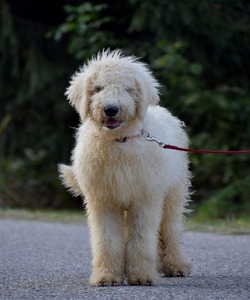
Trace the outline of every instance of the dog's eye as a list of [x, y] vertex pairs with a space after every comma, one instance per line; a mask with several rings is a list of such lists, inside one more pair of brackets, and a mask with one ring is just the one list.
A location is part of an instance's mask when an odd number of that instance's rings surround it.
[[135, 92], [135, 89], [131, 87], [127, 87], [126, 89], [125, 87], [126, 92], [127, 92], [131, 94]]
[[97, 93], [101, 91], [101, 89], [102, 91], [104, 87], [102, 86], [94, 86], [93, 91], [93, 93]]

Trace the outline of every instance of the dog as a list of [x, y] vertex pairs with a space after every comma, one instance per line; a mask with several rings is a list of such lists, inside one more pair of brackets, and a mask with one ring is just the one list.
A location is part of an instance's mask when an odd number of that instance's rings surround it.
[[181, 147], [188, 147], [188, 138], [185, 132], [183, 123], [164, 108], [159, 106], [159, 84], [146, 65], [133, 56], [125, 56], [121, 50], [102, 50], [74, 74], [65, 93], [70, 103], [79, 113], [81, 121], [76, 137], [76, 145], [72, 154], [72, 165], [59, 164], [60, 178], [65, 186], [75, 195], [83, 195], [86, 207], [90, 231], [93, 260], [92, 265], [93, 269], [90, 279], [90, 285], [99, 286], [121, 285], [125, 283], [132, 285], [154, 285], [160, 272], [166, 276], [185, 276], [189, 274], [191, 266], [183, 256], [180, 245], [181, 234], [184, 214], [188, 211], [187, 206], [190, 196], [189, 188], [190, 182], [189, 162], [186, 153], [163, 149], [156, 143], [150, 142], [145, 138], [145, 131], [163, 141]]

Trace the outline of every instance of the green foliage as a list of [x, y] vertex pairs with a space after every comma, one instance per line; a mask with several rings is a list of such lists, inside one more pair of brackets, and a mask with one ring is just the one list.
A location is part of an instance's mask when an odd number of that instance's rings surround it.
[[[234, 218], [240, 216], [244, 216], [249, 217], [250, 204], [248, 199], [249, 195], [248, 193], [250, 184], [250, 176], [246, 176], [245, 178], [241, 179], [232, 180], [229, 185], [219, 190], [217, 194], [211, 197], [208, 201], [201, 205], [197, 214], [197, 218], [201, 220], [224, 218], [226, 213], [227, 218]], [[235, 201], [237, 198], [237, 205], [235, 205]]]
[[[103, 48], [122, 48], [128, 54], [132, 53], [148, 62], [162, 85], [161, 104], [167, 107], [176, 115], [185, 121], [191, 140], [191, 147], [210, 149], [239, 149], [250, 148], [250, 94], [249, 90], [250, 64], [248, 57], [250, 50], [250, 11], [248, 2], [243, 0], [235, 1], [218, 0], [217, 2], [204, 0], [181, 1], [149, 0], [133, 0], [118, 2], [107, 0], [95, 0], [90, 2], [68, 1], [64, 7], [60, 6], [62, 18], [60, 22], [51, 27], [40, 25], [38, 35], [35, 27], [28, 30], [25, 22], [18, 23], [6, 4], [2, 13], [4, 22], [0, 33], [1, 49], [4, 53], [1, 65], [1, 87], [5, 86], [0, 106], [0, 129], [3, 172], [1, 178], [4, 188], [0, 196], [14, 192], [24, 198], [32, 190], [38, 190], [43, 186], [39, 192], [50, 197], [56, 195], [65, 199], [58, 186], [56, 175], [56, 162], [67, 160], [73, 145], [72, 132], [67, 127], [76, 125], [78, 120], [64, 99], [63, 94], [69, 77], [78, 65]], [[245, 155], [233, 156], [191, 155], [191, 167], [194, 172], [195, 203], [199, 203], [198, 213], [202, 218], [241, 215], [250, 208], [248, 196], [250, 190], [248, 170], [249, 156]], [[49, 9], [58, 14], [59, 3]], [[35, 171], [37, 160], [43, 167], [39, 172]], [[28, 153], [32, 153], [37, 159], [32, 160]]]
[[50, 33], [50, 36], [54, 36], [55, 40], [60, 40], [66, 33], [69, 39], [67, 47], [69, 53], [74, 55], [78, 59], [85, 59], [90, 55], [89, 49], [92, 49], [93, 53], [98, 52], [103, 46], [107, 40], [107, 39], [111, 41], [114, 39], [112, 32], [106, 32], [102, 29], [104, 25], [112, 21], [112, 17], [105, 15], [106, 4], [93, 4], [89, 2], [86, 2], [78, 6], [66, 5], [64, 9], [68, 16], [65, 22], [58, 27], [55, 31]]
[[[2, 12], [4, 22], [2, 23], [0, 35], [2, 51], [2, 58], [0, 68], [1, 96], [0, 107], [0, 167], [1, 171], [0, 178], [0, 203], [4, 205], [42, 207], [46, 205], [60, 206], [59, 197], [61, 193], [61, 205], [65, 205], [65, 197], [58, 188], [58, 184], [56, 165], [60, 159], [66, 160], [72, 140], [65, 124], [70, 123], [72, 118], [68, 114], [69, 109], [63, 95], [68, 78], [68, 68], [62, 63], [62, 59], [66, 54], [58, 55], [59, 48], [44, 37], [48, 29], [41, 27], [38, 32], [36, 26], [30, 29], [31, 24], [14, 19], [8, 6], [6, 3]], [[61, 144], [65, 144], [65, 150], [61, 151]], [[48, 56], [47, 51], [51, 53]]]
[[[53, 165], [46, 165], [45, 162], [47, 157], [46, 151], [40, 150], [36, 153], [31, 149], [25, 149], [23, 158], [8, 159], [4, 160], [1, 164], [2, 173], [0, 175], [0, 193], [5, 201], [5, 206], [11, 205], [17, 207], [27, 206], [28, 207], [43, 207], [49, 204], [50, 200], [47, 196], [48, 192], [58, 188], [57, 182], [54, 180], [55, 172]], [[54, 200], [54, 206], [57, 201]]]

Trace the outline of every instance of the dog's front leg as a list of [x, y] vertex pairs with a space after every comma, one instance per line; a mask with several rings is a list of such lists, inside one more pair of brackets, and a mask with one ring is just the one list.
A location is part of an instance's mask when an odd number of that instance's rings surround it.
[[119, 285], [123, 284], [124, 276], [124, 258], [125, 252], [124, 229], [124, 213], [117, 210], [113, 210], [102, 205], [91, 205], [87, 203], [88, 215], [88, 219], [91, 235], [91, 242], [93, 258], [92, 263], [93, 268], [90, 280], [90, 284], [94, 286], [102, 286]]
[[157, 278], [157, 273], [156, 269], [157, 261], [157, 234], [161, 217], [161, 205], [156, 203], [151, 203], [146, 206], [144, 202], [142, 205], [128, 212], [127, 216], [128, 238], [126, 253], [126, 270], [127, 280], [130, 285], [154, 285]]

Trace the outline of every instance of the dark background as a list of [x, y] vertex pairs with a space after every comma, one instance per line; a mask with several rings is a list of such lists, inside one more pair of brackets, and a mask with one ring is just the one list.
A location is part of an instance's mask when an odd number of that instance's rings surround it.
[[[57, 163], [62, 162], [68, 163], [74, 143], [73, 135], [79, 121], [78, 116], [65, 100], [64, 93], [70, 77], [78, 67], [98, 51], [104, 48], [123, 48], [126, 55], [134, 54], [149, 64], [155, 75], [162, 85], [161, 103], [186, 123], [192, 147], [210, 149], [250, 149], [250, 93], [249, 89], [250, 69], [250, 1], [236, 1], [184, 0], [170, 1], [166, 0], [90, 1], [23, 1], [3, 0], [0, 5], [1, 20], [0, 35], [0, 201], [1, 207], [54, 208], [81, 208], [81, 199], [71, 197], [59, 183], [57, 171]], [[194, 174], [193, 188], [196, 192], [193, 196], [195, 211], [202, 218], [231, 218], [250, 215], [250, 192], [249, 155], [226, 156], [204, 155], [191, 155], [191, 168]]]

